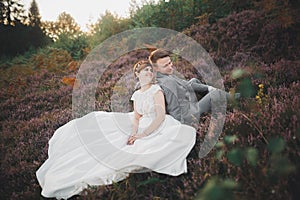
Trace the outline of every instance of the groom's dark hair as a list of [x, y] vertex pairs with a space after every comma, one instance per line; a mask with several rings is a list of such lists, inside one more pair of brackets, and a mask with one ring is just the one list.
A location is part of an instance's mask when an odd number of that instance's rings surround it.
[[170, 55], [171, 54], [167, 51], [162, 49], [157, 49], [155, 50], [150, 53], [149, 60], [150, 61], [152, 65], [157, 63], [157, 60], [165, 57], [169, 57]]

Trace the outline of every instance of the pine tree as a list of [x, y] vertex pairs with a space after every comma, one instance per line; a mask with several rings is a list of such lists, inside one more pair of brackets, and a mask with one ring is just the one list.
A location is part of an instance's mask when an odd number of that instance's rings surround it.
[[33, 0], [31, 3], [31, 5], [29, 9], [29, 22], [31, 26], [40, 26], [41, 22], [41, 17], [39, 11], [38, 6], [35, 0]]

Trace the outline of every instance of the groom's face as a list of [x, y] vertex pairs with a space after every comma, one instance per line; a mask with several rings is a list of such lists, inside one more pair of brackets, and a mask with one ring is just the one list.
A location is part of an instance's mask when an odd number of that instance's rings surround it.
[[173, 70], [173, 65], [171, 60], [169, 56], [166, 57], [162, 58], [161, 58], [157, 60], [156, 65], [154, 68], [157, 72], [159, 72], [163, 74], [170, 75], [172, 74], [174, 69]]

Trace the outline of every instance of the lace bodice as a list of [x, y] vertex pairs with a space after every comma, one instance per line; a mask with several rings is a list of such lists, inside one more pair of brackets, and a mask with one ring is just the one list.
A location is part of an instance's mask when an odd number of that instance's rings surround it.
[[135, 91], [131, 98], [131, 100], [135, 101], [135, 104], [137, 112], [142, 115], [151, 115], [155, 113], [154, 106], [154, 95], [157, 91], [162, 90], [159, 85], [152, 85], [150, 88], [143, 92], [139, 90]]

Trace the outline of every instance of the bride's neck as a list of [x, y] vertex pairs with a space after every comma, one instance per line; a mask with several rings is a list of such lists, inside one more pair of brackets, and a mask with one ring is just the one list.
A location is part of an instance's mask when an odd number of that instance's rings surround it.
[[144, 91], [150, 88], [152, 85], [153, 84], [149, 83], [147, 84], [141, 85], [141, 91]]

